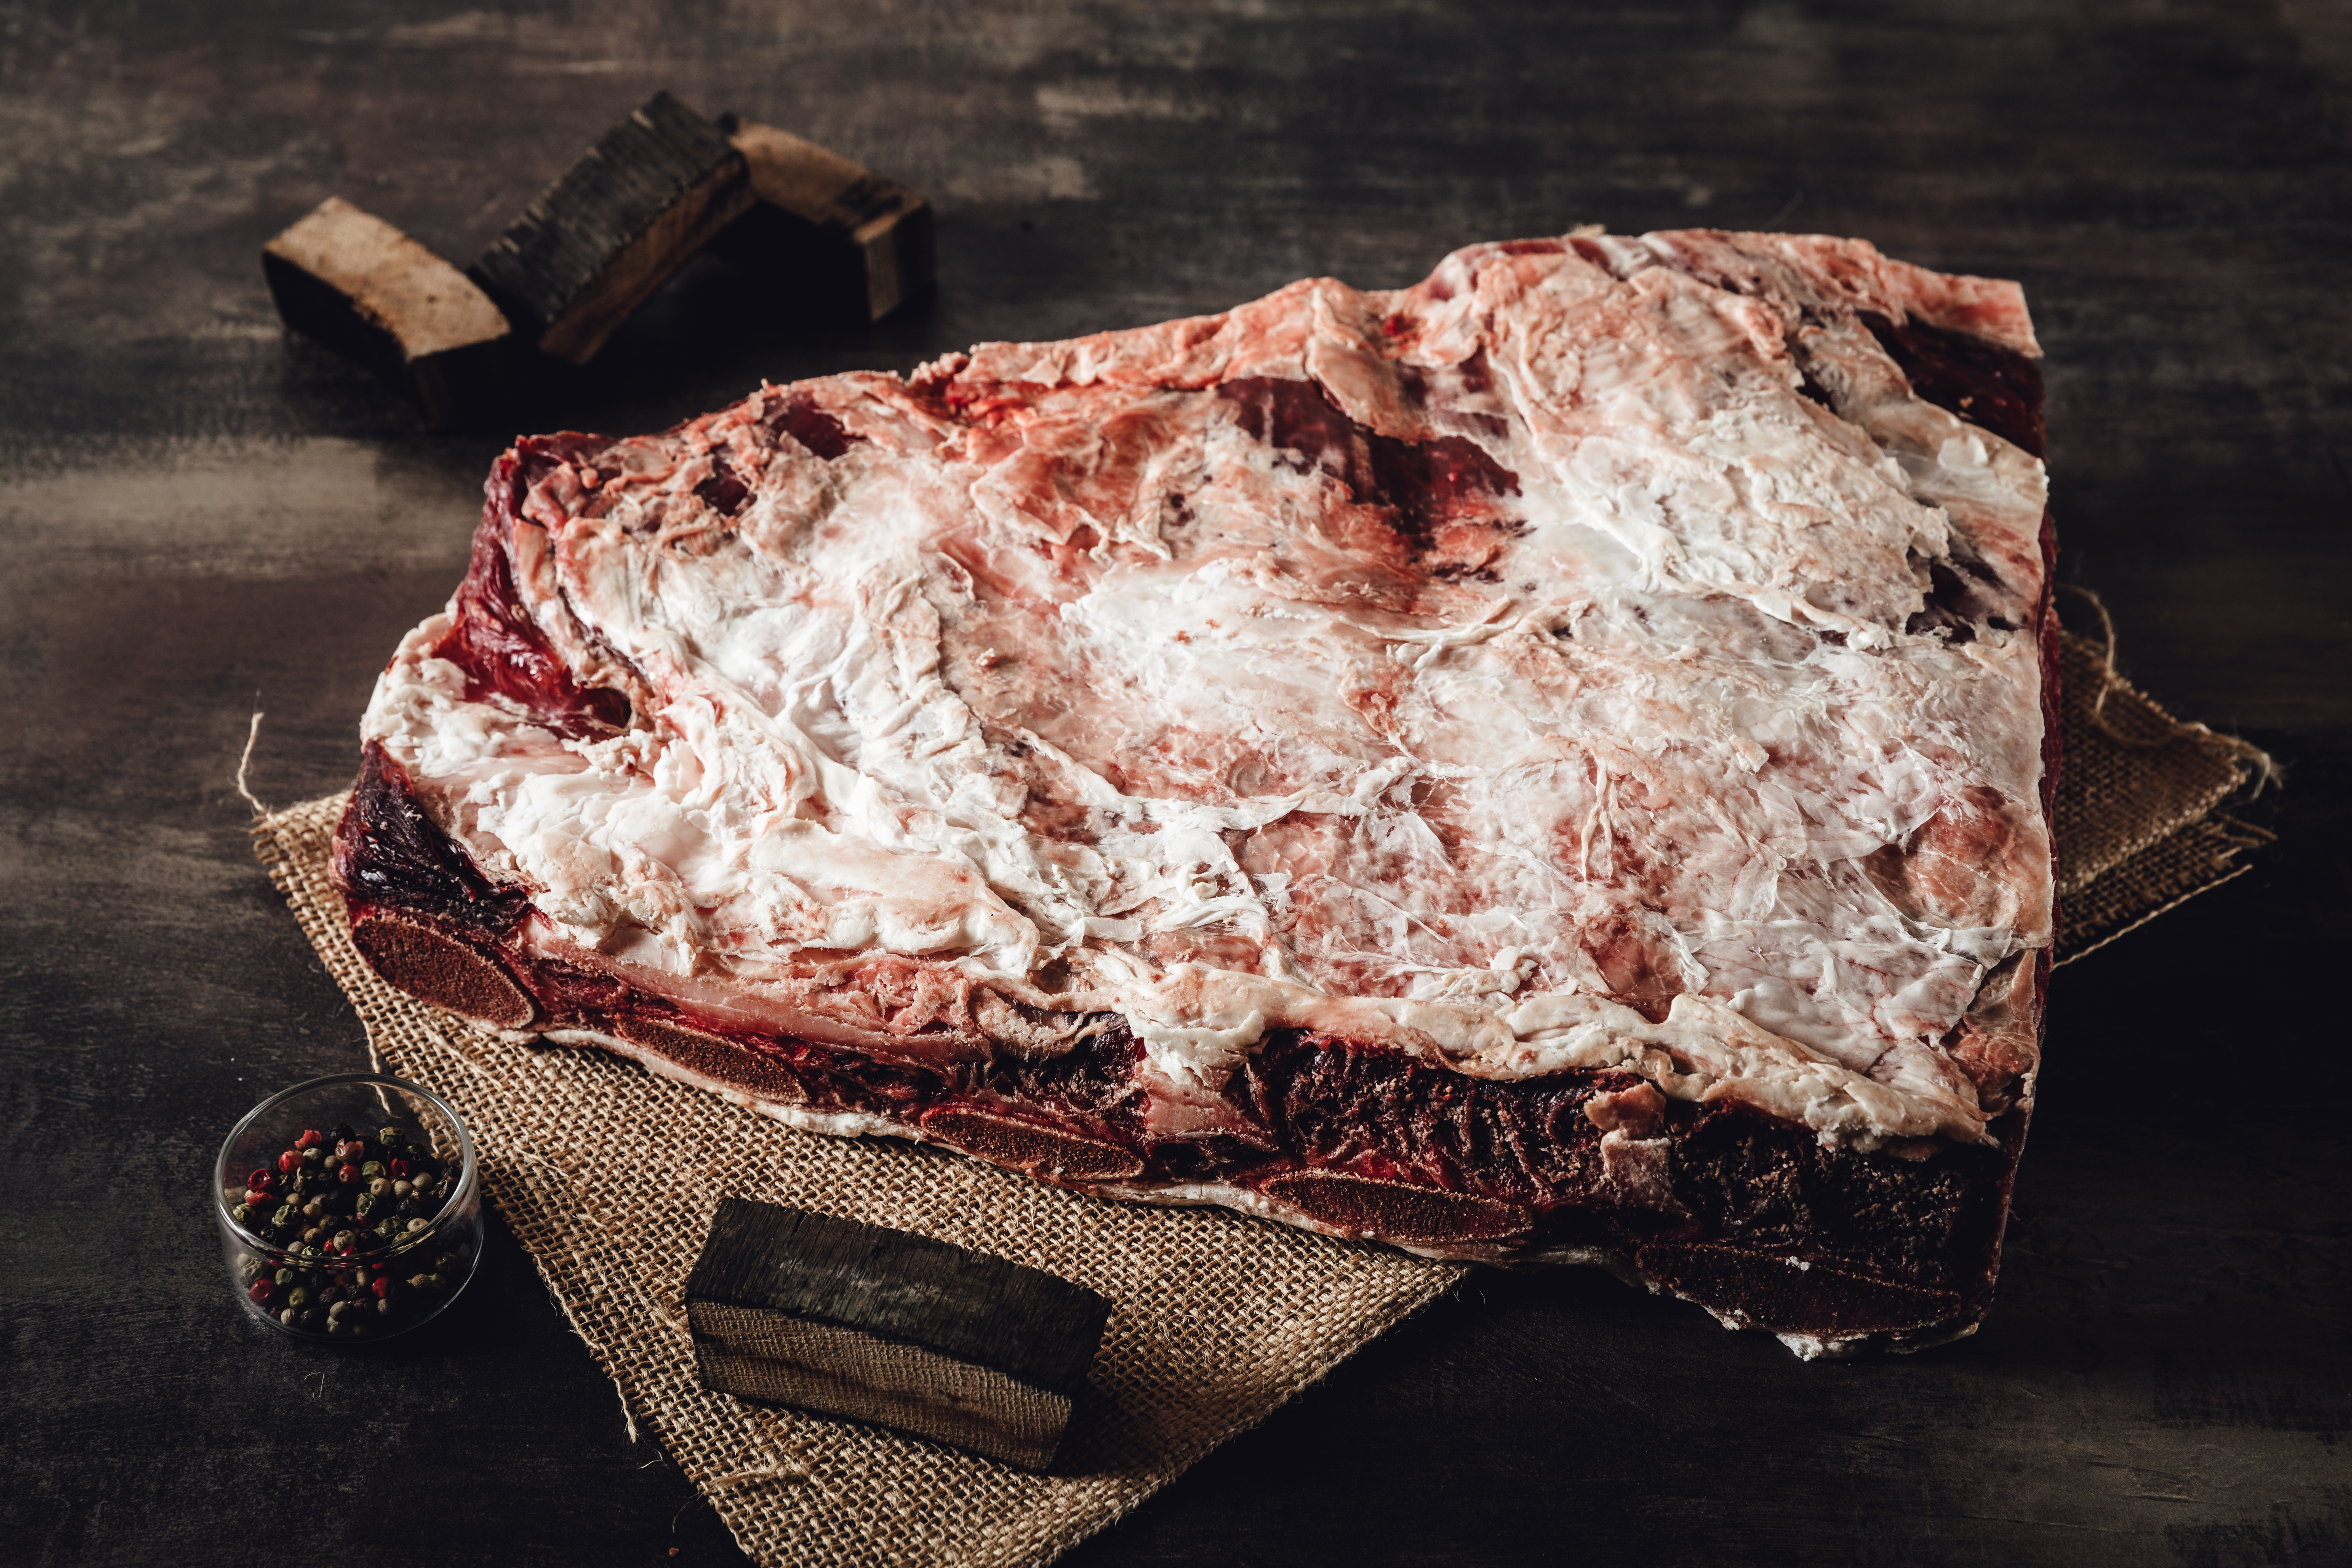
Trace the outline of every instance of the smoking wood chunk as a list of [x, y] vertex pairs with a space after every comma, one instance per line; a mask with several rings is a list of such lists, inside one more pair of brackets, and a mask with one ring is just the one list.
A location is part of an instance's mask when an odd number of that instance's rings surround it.
[[957, 1446], [1024, 1468], [1043, 1469], [1052, 1463], [1111, 1309], [1108, 1300], [1049, 1274], [911, 1234], [752, 1201], [723, 1199], [685, 1292], [700, 1380], [709, 1389], [876, 1424]]
[[454, 266], [402, 231], [341, 199], [331, 197], [264, 247], [261, 264], [278, 310], [290, 327], [385, 374], [415, 396], [430, 428], [445, 429], [492, 418], [509, 395], [509, 323], [488, 297]]
[[759, 203], [722, 237], [719, 250], [738, 264], [781, 275], [799, 296], [877, 321], [932, 286], [934, 255], [932, 214], [925, 198], [823, 147], [774, 127], [727, 114], [718, 121], [745, 158]]
[[591, 360], [622, 321], [695, 252], [753, 203], [742, 157], [718, 130], [664, 91], [613, 127], [520, 215], [474, 264], [470, 274], [506, 310], [520, 334], [549, 354], [580, 365]]

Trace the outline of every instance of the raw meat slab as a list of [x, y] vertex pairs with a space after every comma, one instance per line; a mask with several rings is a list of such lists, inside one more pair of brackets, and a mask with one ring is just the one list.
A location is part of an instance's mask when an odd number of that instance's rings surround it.
[[919, 1137], [1105, 1196], [1230, 1206], [1447, 1258], [1601, 1263], [1812, 1352], [1966, 1333], [1989, 1305], [2009, 1186], [2030, 1113], [2051, 933], [2052, 647], [2036, 343], [2014, 285], [1923, 271], [1847, 239], [1690, 232], [1479, 245], [1392, 293], [1311, 279], [1229, 313], [1055, 344], [989, 344], [899, 376], [845, 375], [776, 388], [657, 437], [525, 439], [497, 465], [467, 582], [394, 655], [363, 722], [365, 758], [335, 863], [360, 948], [393, 984], [496, 1027], [622, 1053], [816, 1131]]

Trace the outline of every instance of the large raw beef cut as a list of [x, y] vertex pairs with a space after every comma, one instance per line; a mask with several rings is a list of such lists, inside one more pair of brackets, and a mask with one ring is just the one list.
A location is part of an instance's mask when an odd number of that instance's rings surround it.
[[1476, 245], [1393, 293], [1309, 279], [1225, 314], [774, 388], [656, 437], [527, 438], [496, 465], [469, 573], [449, 606], [410, 634], [378, 683], [336, 864], [360, 947], [391, 983], [496, 1028], [618, 1052], [818, 1132], [917, 1137], [1107, 1197], [1223, 1205], [1453, 1258], [1600, 1262], [1811, 1352], [1951, 1338], [1984, 1313], [2032, 1099], [2052, 931], [2050, 565], [2035, 340], [2015, 285], [1921, 270], [1850, 239], [1685, 231]]

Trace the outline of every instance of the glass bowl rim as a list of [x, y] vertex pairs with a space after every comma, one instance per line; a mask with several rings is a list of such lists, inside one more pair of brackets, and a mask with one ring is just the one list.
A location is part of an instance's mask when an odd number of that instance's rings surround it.
[[363, 1085], [394, 1089], [424, 1100], [446, 1117], [457, 1134], [460, 1180], [427, 1222], [427, 1229], [437, 1228], [478, 1184], [476, 1151], [466, 1121], [439, 1095], [413, 1081], [375, 1071], [324, 1075], [289, 1086], [268, 1097], [249, 1110], [231, 1129], [215, 1157], [215, 1175], [210, 1194], [217, 1222], [257, 1251], [271, 1254], [284, 1253], [287, 1249], [255, 1234], [232, 1215], [226, 1195], [232, 1151], [247, 1130], [266, 1114], [298, 1096], [332, 1087]]

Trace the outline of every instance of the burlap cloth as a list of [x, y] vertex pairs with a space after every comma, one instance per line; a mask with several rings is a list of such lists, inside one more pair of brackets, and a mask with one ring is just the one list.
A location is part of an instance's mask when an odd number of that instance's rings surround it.
[[[509, 1043], [391, 990], [359, 959], [326, 868], [340, 795], [264, 815], [254, 828], [257, 853], [331, 973], [353, 1001], [379, 1065], [443, 1093], [473, 1129], [487, 1193], [617, 1389], [631, 1429], [650, 1427], [757, 1563], [796, 1565], [1040, 1564], [1102, 1529], [1227, 1438], [1251, 1426], [1386, 1329], [1447, 1289], [1464, 1270], [1370, 1245], [1337, 1242], [1220, 1210], [1157, 1208], [1083, 1198], [928, 1147], [805, 1134], [602, 1053]], [[698, 1385], [679, 1295], [719, 1200], [731, 1193], [906, 1229], [1045, 1269], [1105, 1293], [1116, 1307], [1055, 1474], [1032, 1475], [916, 1438], [709, 1394]], [[2065, 637], [2064, 771], [2057, 805], [2068, 962], [2244, 868], [2236, 857], [2266, 834], [2211, 812], [2268, 766], [2252, 747], [2171, 720], [2114, 673], [2106, 639]]]

